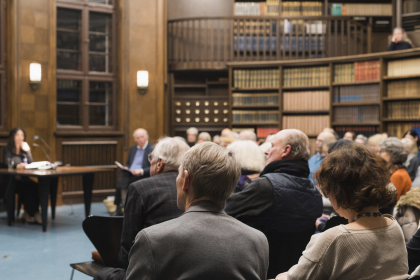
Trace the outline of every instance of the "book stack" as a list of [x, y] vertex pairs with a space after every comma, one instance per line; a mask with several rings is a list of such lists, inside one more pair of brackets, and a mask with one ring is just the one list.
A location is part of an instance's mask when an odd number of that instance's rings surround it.
[[332, 6], [331, 12], [333, 16], [392, 16], [392, 4], [349, 4], [334, 3]]
[[397, 101], [395, 102], [388, 102], [387, 105], [387, 117], [390, 119], [420, 119], [420, 101]]
[[420, 122], [416, 122], [410, 123], [411, 122], [406, 122], [404, 123], [389, 123], [387, 127], [387, 131], [388, 135], [393, 136], [399, 138], [403, 138], [405, 133], [409, 130], [411, 129], [415, 130], [420, 136]]
[[233, 110], [232, 113], [232, 123], [275, 123], [279, 121], [279, 111], [270, 110], [262, 111], [245, 111]]
[[275, 16], [279, 16], [279, 0], [268, 0], [266, 1], [267, 11], [267, 15]]
[[333, 122], [338, 123], [364, 123], [379, 122], [379, 106], [373, 105], [375, 106], [359, 106], [339, 107], [335, 107], [333, 113]]
[[329, 66], [321, 67], [298, 68], [284, 69], [284, 73], [283, 82], [284, 87], [294, 87], [317, 86], [329, 86]]
[[313, 136], [317, 135], [325, 129], [323, 128], [330, 127], [330, 121], [329, 116], [283, 116], [283, 129], [296, 129], [300, 130], [309, 136]]
[[281, 12], [282, 16], [322, 16], [323, 6], [321, 2], [302, 2], [298, 1], [288, 2], [284, 2], [282, 1], [281, 5], [282, 7]]
[[335, 65], [334, 70], [334, 83], [348, 83], [366, 81], [379, 81], [380, 77], [380, 61], [368, 61], [366, 62], [359, 62]]
[[234, 70], [234, 87], [237, 88], [279, 88], [279, 69], [260, 69], [258, 70]]
[[416, 79], [414, 80], [389, 81], [388, 86], [388, 97], [419, 97], [420, 95], [420, 79]]
[[391, 77], [403, 76], [410, 75], [419, 75], [420, 73], [420, 58], [412, 58], [414, 59], [397, 60], [388, 62], [388, 68], [387, 75]]
[[370, 84], [368, 85], [362, 85], [344, 86], [334, 87], [333, 91], [334, 97], [334, 102], [342, 102], [340, 103], [349, 102], [380, 102], [380, 88], [379, 84]]
[[345, 133], [348, 132], [354, 132], [357, 134], [355, 135], [361, 134], [367, 137], [369, 137], [371, 136], [379, 133], [379, 126], [339, 126], [334, 128], [337, 133], [341, 138], [344, 137]]
[[257, 138], [265, 138], [270, 135], [273, 134], [275, 134], [280, 131], [279, 130], [278, 128], [257, 128]]
[[283, 92], [283, 112], [292, 111], [328, 111], [330, 106], [329, 91], [305, 91], [301, 92]]
[[235, 3], [234, 4], [234, 14], [240, 16], [246, 15], [253, 16], [265, 15], [267, 12], [266, 7], [266, 3], [264, 2], [237, 2]]
[[232, 104], [233, 106], [238, 105], [278, 105], [279, 101], [278, 97], [279, 97], [278, 93], [263, 93], [265, 94], [259, 93], [233, 93], [232, 96]]

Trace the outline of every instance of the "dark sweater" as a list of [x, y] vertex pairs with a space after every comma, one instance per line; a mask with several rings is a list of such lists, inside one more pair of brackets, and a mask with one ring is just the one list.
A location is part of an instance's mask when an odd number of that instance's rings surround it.
[[400, 41], [402, 42], [394, 43], [396, 42], [391, 42], [390, 47], [389, 45], [388, 51], [402, 50], [411, 49], [412, 47], [409, 43], [405, 41]]

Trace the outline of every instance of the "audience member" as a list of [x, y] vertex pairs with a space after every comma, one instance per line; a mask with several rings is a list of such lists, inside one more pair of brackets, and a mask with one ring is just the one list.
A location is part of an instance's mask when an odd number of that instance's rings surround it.
[[223, 129], [221, 133], [221, 137], [229, 137], [231, 132], [232, 132], [231, 129], [227, 128], [226, 128], [224, 129]]
[[194, 127], [191, 127], [186, 130], [187, 135], [187, 144], [191, 147], [195, 145], [197, 141], [198, 129]]
[[234, 153], [237, 160], [241, 167], [241, 175], [239, 181], [236, 186], [234, 190], [235, 193], [241, 191], [254, 180], [258, 178], [260, 173], [264, 169], [265, 165], [265, 157], [255, 142], [250, 140], [243, 140], [241, 141], [236, 141], [227, 146], [228, 150]]
[[313, 175], [319, 167], [324, 158], [324, 156], [321, 151], [322, 145], [323, 142], [329, 139], [336, 139], [333, 133], [332, 133], [328, 131], [324, 131], [319, 134], [316, 140], [315, 146], [316, 152], [308, 161], [309, 165], [310, 172], [309, 174], [309, 178], [313, 183]]
[[418, 229], [407, 245], [408, 263], [409, 269], [408, 273], [412, 274], [415, 269], [419, 266], [420, 266], [420, 229]]
[[236, 141], [237, 140], [233, 137], [221, 137], [220, 142], [220, 146], [225, 147], [226, 147], [230, 144]]
[[420, 178], [419, 166], [420, 168], [420, 161], [417, 156], [418, 152], [418, 148], [416, 143], [412, 140], [408, 138], [403, 138], [401, 141], [403, 144], [408, 154], [407, 159], [403, 164], [410, 177], [412, 181], [413, 182], [418, 175]]
[[220, 145], [221, 137], [219, 135], [215, 135], [214, 137], [213, 135], [213, 143]]
[[187, 144], [188, 144], [185, 138], [180, 136], [174, 136], [173, 138], [177, 140], [181, 141]]
[[315, 175], [321, 191], [330, 201], [336, 211], [348, 220], [349, 224], [336, 226], [320, 234], [313, 235], [311, 240], [298, 263], [287, 272], [277, 276], [276, 279], [309, 279], [313, 280], [320, 279], [404, 279], [408, 278], [408, 266], [404, 239], [399, 225], [391, 215], [382, 215], [378, 209], [387, 205], [395, 198], [395, 194], [386, 187], [389, 181], [387, 170], [383, 160], [363, 145], [351, 143], [341, 147], [326, 157]]
[[356, 137], [356, 133], [354, 132], [349, 131], [351, 132], [346, 132], [343, 138], [344, 139], [350, 140], [351, 141], [355, 141]]
[[[33, 160], [30, 148], [26, 141], [26, 132], [21, 128], [17, 127], [10, 131], [7, 144], [3, 149], [3, 163], [6, 165], [13, 166], [14, 169], [25, 169], [26, 164], [32, 162]], [[36, 182], [25, 176], [15, 176], [15, 192], [18, 193], [21, 200], [24, 206], [24, 211], [21, 217], [26, 223], [42, 223], [42, 219], [39, 210], [39, 203], [38, 186]]]
[[391, 175], [390, 179], [396, 188], [398, 193], [397, 200], [408, 191], [411, 189], [411, 180], [409, 175], [405, 169], [404, 170], [403, 164], [407, 158], [407, 153], [402, 143], [399, 139], [394, 137], [390, 137], [381, 141], [379, 144], [380, 150], [380, 155], [386, 162], [387, 167]]
[[381, 141], [384, 139], [385, 139], [383, 135], [379, 134], [375, 134], [375, 135], [369, 137], [367, 143], [368, 143], [368, 147], [376, 154], [379, 155], [380, 150], [379, 143]]
[[285, 271], [297, 262], [302, 252], [315, 230], [315, 220], [322, 215], [322, 200], [321, 195], [309, 179], [309, 170], [307, 161], [309, 157], [309, 141], [306, 135], [299, 130], [287, 129], [277, 133], [272, 142], [272, 147], [267, 150], [267, 165], [262, 172], [259, 178], [250, 183], [243, 191], [232, 195], [228, 200], [225, 209], [226, 213], [249, 225], [261, 231], [268, 237], [270, 249], [270, 261], [268, 278], [273, 278], [279, 270]]
[[185, 142], [172, 138], [167, 137], [160, 140], [153, 151], [148, 158], [151, 164], [150, 173], [151, 177], [136, 182], [130, 185], [128, 191], [121, 240], [121, 247], [119, 256], [123, 269], [113, 268], [105, 268], [99, 271], [94, 280], [108, 280], [125, 279], [125, 273], [129, 263], [129, 253], [137, 234], [143, 229], [172, 219], [180, 216], [183, 212], [178, 209], [176, 201], [177, 197], [176, 184], [177, 170], [181, 163], [182, 157], [189, 148]]
[[127, 273], [127, 280], [146, 279], [244, 279], [250, 280], [266, 279], [268, 264], [268, 246], [267, 241], [263, 234], [228, 216], [223, 211], [226, 200], [232, 192], [240, 176], [240, 168], [232, 152], [213, 143], [206, 142], [195, 146], [186, 153], [182, 161], [177, 179], [177, 203], [179, 208], [186, 212], [180, 217], [142, 230], [137, 236], [134, 245], [130, 252], [130, 261]]
[[334, 139], [330, 138], [332, 139], [328, 139], [322, 142], [321, 148], [321, 152], [324, 157], [328, 155], [330, 146], [334, 143], [336, 142], [335, 137]]
[[127, 160], [125, 166], [125, 170], [120, 170], [118, 178], [116, 182], [116, 192], [114, 204], [117, 205], [117, 211], [112, 215], [122, 215], [123, 213], [122, 209], [124, 208], [127, 190], [128, 186], [132, 183], [138, 180], [145, 178], [150, 177], [150, 164], [148, 160], [148, 155], [154, 150], [154, 146], [148, 142], [149, 135], [145, 129], [140, 128], [135, 130], [133, 134], [134, 140], [136, 144], [130, 147]]
[[413, 188], [404, 195], [400, 199], [396, 205], [394, 216], [400, 225], [402, 229], [406, 243], [408, 243], [413, 236], [416, 232], [419, 226], [420, 214], [420, 188]]
[[209, 133], [205, 132], [201, 132], [198, 136], [198, 140], [197, 143], [207, 142], [211, 142], [212, 140], [212, 139]]
[[393, 31], [393, 36], [391, 41], [392, 41], [387, 51], [403, 50], [407, 49], [411, 49], [412, 47], [411, 41], [407, 38], [406, 32], [400, 27], [396, 27]]
[[367, 137], [363, 136], [365, 135], [360, 134], [358, 135], [357, 135], [355, 140], [353, 140], [357, 143], [365, 145], [367, 144]]
[[328, 132], [333, 134], [336, 140], [339, 140], [340, 138], [340, 137], [334, 129], [330, 128], [324, 128], [323, 132]]
[[352, 141], [345, 139], [341, 139], [337, 141], [336, 141], [330, 145], [329, 149], [328, 150], [328, 154], [332, 153], [334, 151], [343, 146], [351, 143]]
[[249, 130], [242, 130], [239, 134], [239, 140], [250, 140], [255, 142], [256, 144], [257, 142], [257, 137], [255, 133], [253, 131]]
[[[416, 142], [418, 148], [419, 147], [420, 147], [420, 142], [419, 137], [416, 131], [412, 129], [409, 130], [404, 134], [404, 138], [408, 138]], [[420, 160], [420, 148], [419, 150], [419, 151], [417, 155], [417, 156]]]

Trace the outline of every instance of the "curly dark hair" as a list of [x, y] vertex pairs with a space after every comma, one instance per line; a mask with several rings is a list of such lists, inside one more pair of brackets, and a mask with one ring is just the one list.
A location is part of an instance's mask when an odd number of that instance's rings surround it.
[[26, 141], [26, 134], [25, 130], [19, 127], [15, 127], [17, 128], [12, 129], [9, 134], [8, 143], [7, 141], [7, 146], [9, 149], [11, 151], [17, 154], [21, 154], [22, 150], [18, 151], [16, 151], [15, 141], [14, 139], [16, 134], [20, 129], [23, 133], [24, 135], [24, 141]]
[[363, 145], [355, 143], [350, 143], [340, 147], [325, 158], [320, 167], [315, 174], [315, 178], [319, 185], [321, 191], [325, 197], [331, 196], [336, 202], [338, 207], [344, 209], [351, 209], [357, 212], [361, 212], [365, 208], [371, 206], [385, 207], [396, 200], [396, 192], [386, 186], [390, 183], [390, 176], [384, 160], [379, 156], [375, 154]]

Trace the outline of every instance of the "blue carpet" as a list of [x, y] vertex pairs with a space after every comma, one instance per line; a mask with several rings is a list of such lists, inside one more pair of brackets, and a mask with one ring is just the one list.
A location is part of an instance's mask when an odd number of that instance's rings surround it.
[[[42, 226], [36, 225], [19, 223], [14, 223], [11, 227], [7, 226], [7, 217], [5, 212], [0, 213], [0, 279], [11, 280], [23, 280], [32, 279], [43, 280], [70, 279], [72, 269], [68, 264], [87, 261], [91, 261], [91, 252], [96, 250], [84, 233], [82, 227], [82, 223], [84, 219], [84, 204], [78, 204], [73, 206], [67, 205], [56, 208], [56, 216], [55, 221], [51, 221], [51, 210], [49, 207], [47, 232], [42, 232]], [[91, 215], [108, 215], [105, 207], [103, 203], [93, 203], [91, 209]], [[74, 271], [74, 280], [89, 279], [93, 279], [78, 271]]]

